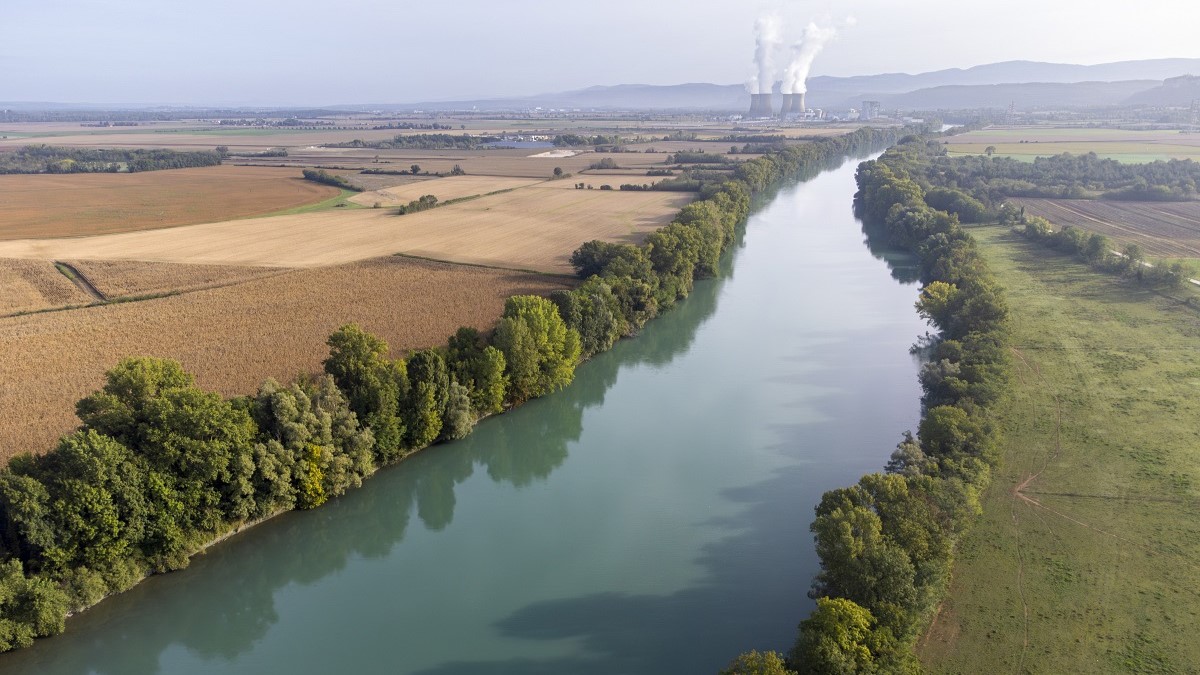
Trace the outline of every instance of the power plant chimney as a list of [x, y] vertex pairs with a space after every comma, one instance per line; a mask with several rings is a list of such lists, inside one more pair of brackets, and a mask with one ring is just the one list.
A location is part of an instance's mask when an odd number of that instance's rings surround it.
[[752, 94], [752, 98], [751, 107], [747, 116], [750, 118], [759, 118], [772, 117], [774, 114], [772, 100], [772, 95], [768, 93]]

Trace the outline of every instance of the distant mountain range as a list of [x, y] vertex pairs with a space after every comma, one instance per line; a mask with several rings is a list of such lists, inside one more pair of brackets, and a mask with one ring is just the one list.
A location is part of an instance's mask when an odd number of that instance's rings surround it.
[[[1158, 105], [1186, 105], [1197, 96], [1195, 83], [1166, 86], [1164, 80], [1200, 73], [1200, 59], [1161, 59], [1082, 65], [1013, 61], [915, 74], [896, 73], [847, 77], [816, 76], [808, 80], [807, 104], [811, 107], [835, 110], [859, 107], [863, 100], [879, 100], [885, 107], [919, 109], [1008, 107], [1011, 103], [1019, 109], [1096, 106], [1135, 103]], [[691, 83], [676, 85], [635, 85], [597, 86], [579, 90], [514, 98], [384, 104], [371, 107], [399, 110], [527, 110], [533, 108], [600, 110], [661, 110], [743, 112], [750, 100], [743, 86]]]
[[[1025, 61], [1012, 61], [915, 74], [895, 73], [846, 77], [816, 76], [808, 80], [807, 106], [835, 111], [859, 108], [864, 100], [879, 101], [885, 109], [931, 110], [944, 109], [1006, 108], [1011, 104], [1020, 110], [1129, 104], [1186, 106], [1200, 97], [1200, 59], [1177, 58], [1118, 62], [1086, 66]], [[675, 85], [622, 84], [522, 97], [469, 100], [363, 104], [331, 106], [305, 112], [381, 110], [390, 111], [526, 111], [534, 108], [607, 111], [698, 111], [741, 114], [749, 109], [749, 95], [742, 85], [690, 83]], [[52, 103], [0, 102], [0, 110], [113, 110], [114, 106]], [[290, 110], [285, 106], [250, 108], [204, 108], [230, 114], [253, 110]], [[150, 110], [202, 110], [169, 106]]]

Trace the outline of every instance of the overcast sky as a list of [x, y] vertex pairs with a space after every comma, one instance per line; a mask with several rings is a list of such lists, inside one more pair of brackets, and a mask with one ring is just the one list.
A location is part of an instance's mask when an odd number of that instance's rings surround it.
[[754, 23], [761, 14], [776, 13], [794, 35], [812, 18], [841, 22], [855, 18], [816, 59], [812, 74], [842, 75], [924, 71], [1017, 59], [1089, 64], [1143, 58], [1200, 57], [1200, 4], [1192, 0], [1007, 0], [1003, 2], [967, 0], [847, 0], [842, 2], [762, 0], [447, 0], [1, 0], [0, 5], [0, 100], [140, 104], [305, 105], [457, 99], [530, 94], [620, 83], [743, 82], [753, 73]]

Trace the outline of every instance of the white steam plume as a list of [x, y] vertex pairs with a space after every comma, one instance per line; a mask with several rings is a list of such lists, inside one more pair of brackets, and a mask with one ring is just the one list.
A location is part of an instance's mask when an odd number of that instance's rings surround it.
[[[809, 75], [813, 62], [822, 49], [836, 36], [837, 30], [834, 26], [828, 25], [821, 26], [811, 21], [805, 28], [801, 40], [792, 46], [792, 58], [783, 76], [782, 91], [786, 94], [797, 94], [806, 93], [807, 89], [806, 81]], [[847, 20], [846, 25], [853, 25], [853, 18]]]
[[752, 94], [772, 93], [774, 76], [773, 56], [781, 41], [780, 19], [775, 16], [763, 16], [755, 24], [756, 45], [755, 54], [756, 78], [752, 79], [748, 84]]

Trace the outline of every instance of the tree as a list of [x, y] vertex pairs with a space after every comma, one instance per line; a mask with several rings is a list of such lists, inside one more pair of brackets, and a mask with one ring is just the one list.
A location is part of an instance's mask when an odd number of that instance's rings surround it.
[[553, 170], [553, 174], [554, 178], [562, 178], [564, 174], [562, 167], [555, 167]]
[[797, 675], [795, 671], [787, 669], [781, 655], [773, 651], [759, 652], [754, 650], [741, 654], [721, 670], [719, 675]]
[[421, 169], [419, 165], [414, 163], [410, 167], [410, 171], [412, 175], [416, 175], [420, 173]]
[[38, 557], [45, 569], [62, 572], [74, 567], [85, 566], [95, 569], [105, 569], [134, 552], [142, 539], [149, 513], [144, 494], [145, 470], [131, 451], [113, 439], [89, 430], [76, 432], [63, 438], [55, 450], [30, 461], [17, 462], [13, 468], [15, 473], [33, 478], [44, 486], [46, 498], [38, 527], [46, 529], [38, 533], [29, 530], [32, 514], [27, 510], [30, 502], [26, 500], [12, 504], [18, 509], [8, 517], [20, 517], [13, 525], [26, 530], [24, 540], [37, 542], [41, 550]]
[[449, 395], [450, 381], [444, 358], [436, 349], [426, 349], [414, 353], [408, 358], [407, 369], [409, 381], [408, 395], [402, 399], [400, 409], [407, 431], [405, 443], [409, 449], [423, 448], [437, 439], [441, 431]]
[[386, 358], [388, 346], [385, 341], [364, 331], [356, 324], [348, 324], [335, 331], [329, 338], [330, 355], [324, 363], [325, 372], [331, 375], [348, 400], [349, 406], [374, 435], [376, 461], [381, 465], [394, 461], [403, 455], [405, 428], [399, 415], [398, 408], [401, 397], [407, 393], [408, 385], [407, 373], [403, 361], [390, 361]]
[[989, 157], [993, 156], [997, 149], [993, 146], [990, 145], [985, 148], [985, 154]]
[[506, 301], [505, 312], [496, 329], [495, 344], [504, 354], [510, 386], [509, 397], [516, 404], [566, 386], [573, 379], [574, 369], [580, 353], [580, 340], [578, 332], [567, 327], [554, 304], [547, 299], [537, 296], [513, 296]]
[[800, 623], [798, 639], [789, 660], [797, 666], [801, 675], [846, 675], [869, 672], [875, 659], [869, 646], [874, 620], [870, 611], [848, 599], [823, 597], [817, 599], [817, 606], [809, 618]]
[[473, 410], [482, 415], [501, 412], [508, 386], [505, 355], [494, 346], [487, 345], [476, 329], [462, 326], [449, 340], [446, 360], [448, 368], [456, 381], [469, 389]]
[[32, 645], [34, 638], [59, 634], [64, 630], [68, 604], [67, 596], [50, 580], [35, 576], [26, 577], [19, 559], [0, 562], [0, 652]]
[[125, 359], [106, 374], [106, 387], [78, 402], [76, 411], [86, 427], [111, 437], [147, 461], [149, 468], [160, 473], [182, 507], [184, 531], [214, 532], [227, 520], [244, 520], [254, 513], [254, 497], [250, 479], [253, 472], [252, 441], [255, 430], [249, 415], [214, 393], [201, 391], [177, 361], [142, 357]]
[[463, 438], [469, 434], [475, 424], [475, 417], [469, 391], [467, 387], [453, 380], [450, 384], [448, 401], [442, 427], [441, 438], [448, 440], [454, 440]]

